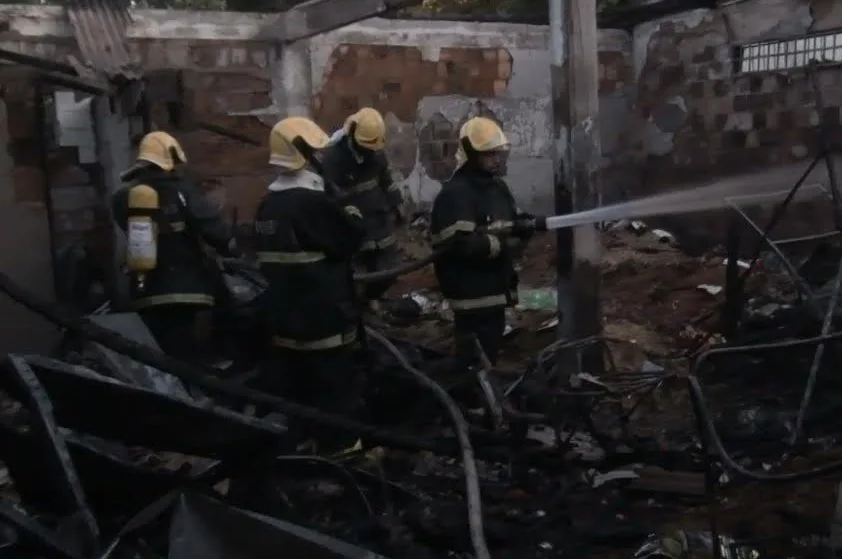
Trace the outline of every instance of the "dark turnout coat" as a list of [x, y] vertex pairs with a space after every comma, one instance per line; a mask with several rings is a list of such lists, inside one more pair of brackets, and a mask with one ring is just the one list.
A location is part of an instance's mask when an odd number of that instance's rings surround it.
[[357, 319], [350, 269], [352, 258], [364, 239], [362, 216], [358, 208], [351, 205], [340, 205], [327, 196], [321, 176], [309, 171], [301, 171], [292, 175], [283, 175], [270, 185], [269, 192], [260, 203], [255, 220], [255, 244], [262, 271], [270, 284], [266, 304], [275, 347], [300, 350], [325, 350], [344, 346], [354, 341]]
[[148, 167], [133, 173], [130, 184], [115, 193], [112, 199], [114, 216], [119, 226], [126, 231], [128, 219], [128, 194], [131, 187], [138, 184], [145, 184], [155, 189], [159, 197], [159, 210], [155, 217], [158, 229], [157, 244], [157, 267], [146, 275], [142, 291], [135, 285], [133, 295], [133, 306], [138, 310], [160, 305], [183, 304], [213, 306], [220, 279], [217, 271], [203, 249], [202, 242], [207, 244], [221, 254], [228, 255], [233, 246], [231, 230], [222, 218], [220, 212], [207, 200], [193, 183], [178, 172], [166, 172], [154, 167]]
[[392, 178], [387, 159], [383, 152], [356, 153], [347, 136], [341, 133], [325, 151], [322, 159], [326, 179], [339, 188], [344, 202], [356, 206], [362, 212], [365, 231], [365, 238], [360, 250], [367, 251], [380, 249], [395, 244], [395, 239], [392, 235], [392, 217], [402, 202], [400, 191]]
[[445, 182], [434, 201], [431, 219], [431, 233], [434, 248], [442, 254], [434, 260], [435, 272], [443, 294], [455, 312], [503, 306], [516, 302], [518, 278], [510, 255], [503, 238], [513, 227], [517, 212], [513, 196], [504, 180], [464, 166]]

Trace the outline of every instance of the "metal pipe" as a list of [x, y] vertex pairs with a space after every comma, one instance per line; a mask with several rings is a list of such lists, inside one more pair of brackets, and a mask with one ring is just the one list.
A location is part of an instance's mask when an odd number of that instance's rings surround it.
[[52, 60], [8, 50], [6, 49], [0, 49], [0, 59], [32, 67], [50, 72], [56, 72], [70, 76], [77, 76], [77, 71], [73, 66]]
[[[563, 215], [572, 211], [572, 192], [565, 183], [565, 171], [564, 166], [565, 154], [569, 144], [569, 130], [565, 123], [566, 115], [562, 113], [563, 102], [565, 93], [564, 64], [566, 53], [564, 35], [564, 0], [549, 0], [550, 56], [550, 69], [553, 117], [553, 136], [552, 149], [555, 215]], [[566, 228], [556, 231], [557, 259], [557, 305], [559, 333], [560, 338], [570, 338], [573, 334], [573, 324], [570, 319], [573, 314], [573, 305], [571, 273], [573, 268], [573, 230]]]
[[60, 297], [61, 291], [58, 270], [57, 237], [55, 218], [55, 211], [53, 205], [51, 182], [52, 175], [50, 167], [50, 138], [47, 132], [47, 121], [49, 117], [45, 105], [45, 96], [49, 91], [41, 81], [35, 81], [34, 100], [36, 113], [38, 145], [38, 154], [39, 164], [42, 170], [43, 182], [43, 192], [50, 242], [51, 267], [53, 279], [53, 287], [57, 298]]

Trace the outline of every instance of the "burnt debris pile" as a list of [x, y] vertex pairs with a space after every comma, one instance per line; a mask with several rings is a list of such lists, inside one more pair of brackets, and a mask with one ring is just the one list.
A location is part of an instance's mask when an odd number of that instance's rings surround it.
[[[736, 251], [691, 258], [676, 251], [662, 235], [641, 249], [642, 224], [634, 223], [629, 239], [608, 231], [609, 245], [636, 256], [609, 264], [605, 276], [619, 286], [646, 274], [633, 262], [653, 262], [635, 295], [608, 318], [605, 337], [556, 342], [546, 291], [531, 289], [529, 306], [517, 310], [510, 339], [518, 351], [506, 355], [501, 371], [487, 366], [455, 375], [451, 357], [424, 338], [423, 321], [446, 330], [445, 310], [424, 290], [408, 285], [394, 306], [399, 325], [370, 327], [356, 366], [368, 385], [365, 414], [352, 419], [328, 415], [249, 388], [254, 359], [220, 367], [179, 361], [162, 354], [136, 314], [100, 312], [84, 317], [39, 299], [0, 273], [0, 291], [64, 329], [65, 341], [52, 356], [8, 355], [0, 365], [0, 456], [6, 480], [0, 503], [0, 547], [18, 556], [84, 558], [296, 557], [478, 558], [608, 557], [811, 557], [835, 547], [835, 494], [842, 467], [838, 364], [842, 351], [836, 331], [840, 251], [830, 236], [806, 252], [758, 250], [761, 268]], [[359, 446], [331, 456], [297, 446], [285, 429], [289, 416], [359, 436]], [[690, 296], [706, 302], [709, 312], [665, 321], [663, 351], [639, 328], [623, 332], [615, 324], [629, 326], [633, 314], [683, 313]], [[671, 292], [651, 278], [688, 277], [698, 268], [704, 272]], [[722, 288], [712, 284], [715, 273], [728, 276]], [[461, 388], [466, 384], [478, 387], [469, 398]]]

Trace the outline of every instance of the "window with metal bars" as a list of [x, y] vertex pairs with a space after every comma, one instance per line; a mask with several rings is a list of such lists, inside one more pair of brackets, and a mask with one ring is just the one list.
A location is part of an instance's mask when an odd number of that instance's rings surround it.
[[736, 72], [742, 73], [769, 72], [777, 72], [806, 67], [812, 64], [823, 65], [835, 65], [842, 64], [842, 29], [828, 32], [791, 39], [765, 41], [746, 44], [737, 48]]

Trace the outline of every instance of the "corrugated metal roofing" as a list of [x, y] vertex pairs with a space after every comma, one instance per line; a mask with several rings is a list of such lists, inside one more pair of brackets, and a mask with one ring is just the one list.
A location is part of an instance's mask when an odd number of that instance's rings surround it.
[[142, 77], [142, 71], [137, 63], [132, 60], [125, 37], [127, 29], [131, 22], [130, 7], [130, 0], [68, 0], [67, 5], [69, 18], [74, 29], [74, 34], [84, 61], [92, 69], [112, 79], [120, 77], [127, 79], [138, 79]]

